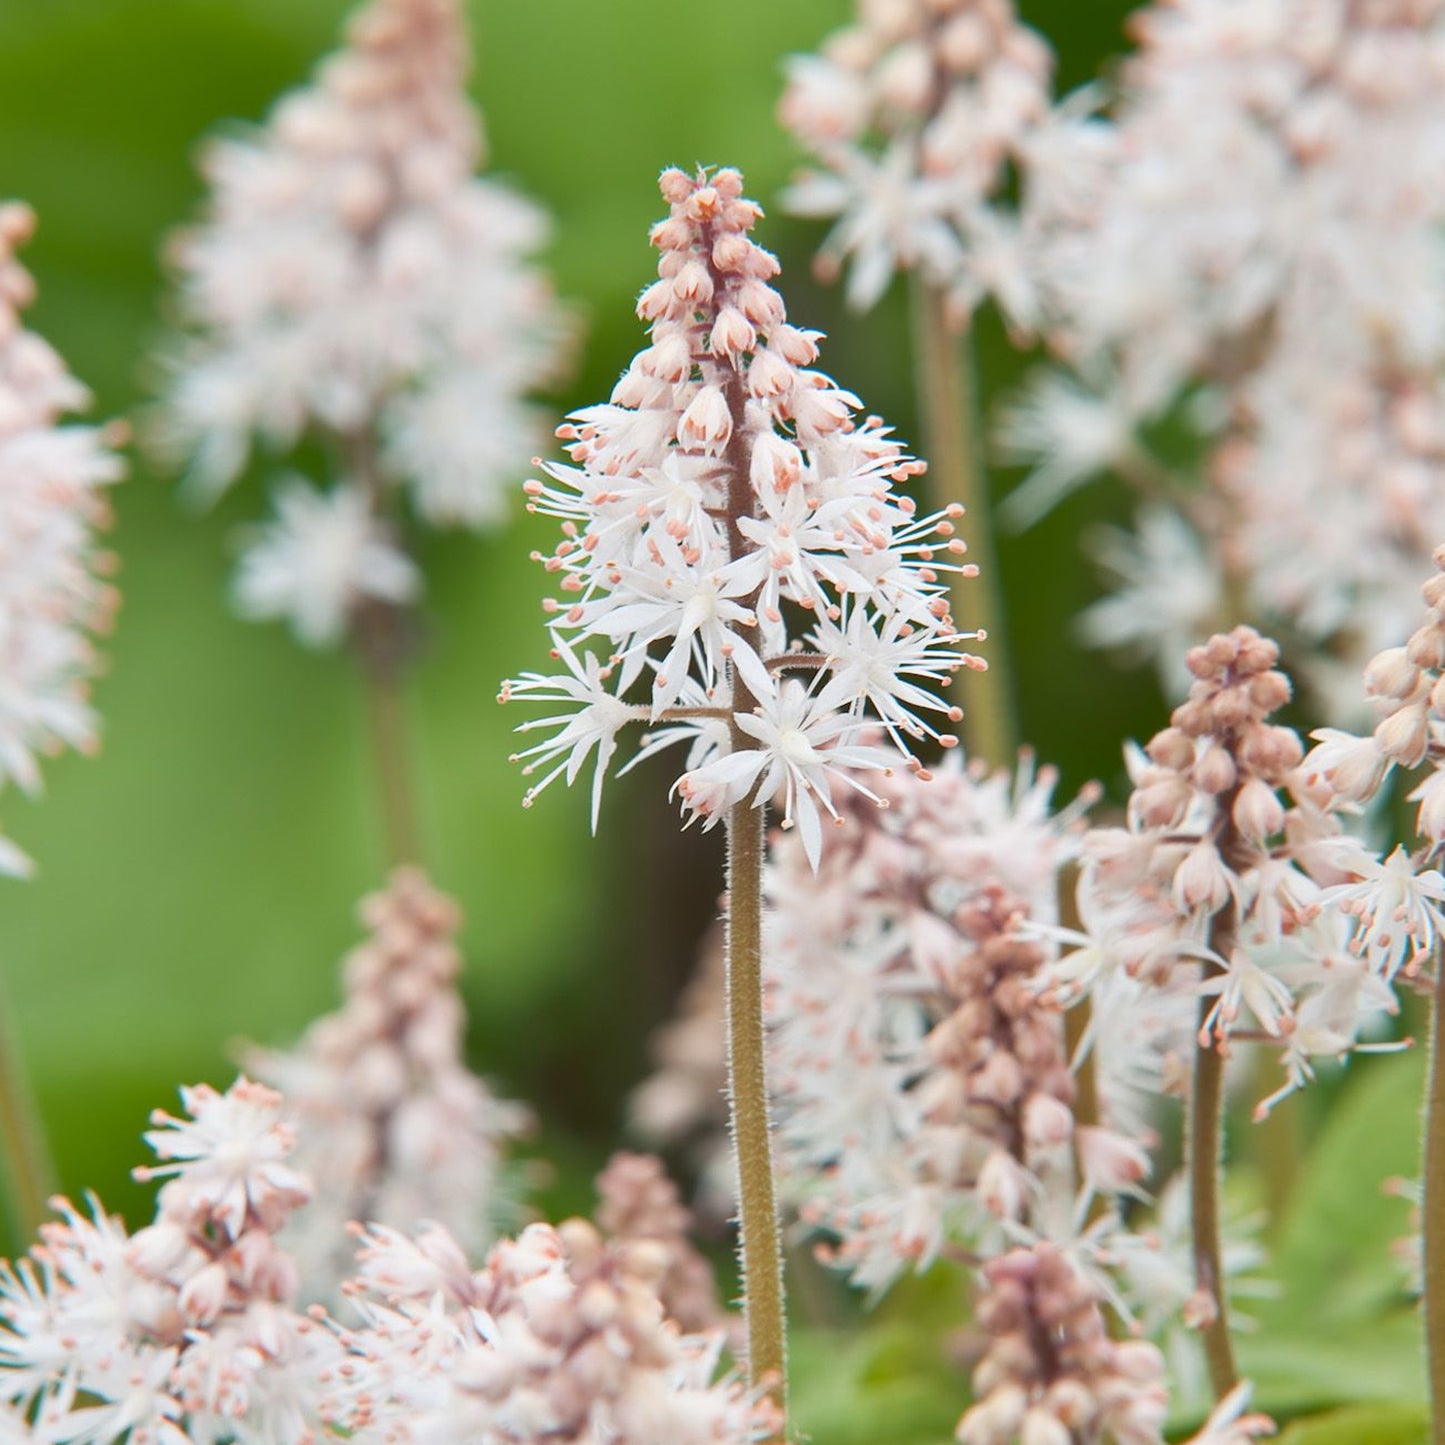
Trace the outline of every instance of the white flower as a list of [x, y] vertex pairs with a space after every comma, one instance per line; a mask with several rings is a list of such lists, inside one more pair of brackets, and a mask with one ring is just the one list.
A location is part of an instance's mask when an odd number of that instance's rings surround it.
[[1094, 387], [1057, 369], [1036, 371], [1020, 396], [1003, 409], [997, 431], [1001, 459], [1012, 465], [1029, 464], [1034, 470], [1005, 501], [1001, 512], [1011, 525], [1020, 529], [1030, 526], [1079, 485], [1106, 470], [1131, 451], [1139, 418], [1131, 413], [1117, 387]]
[[413, 561], [381, 534], [365, 495], [355, 487], [343, 484], [324, 494], [297, 480], [275, 494], [276, 519], [257, 528], [242, 555], [235, 581], [236, 605], [244, 616], [259, 619], [285, 617], [302, 643], [322, 648], [343, 639], [358, 607], [369, 599], [396, 605], [415, 599], [421, 588], [420, 573]]
[[[97, 744], [97, 722], [88, 700], [89, 681], [98, 668], [90, 634], [106, 629], [118, 598], [103, 576], [111, 567], [95, 536], [109, 519], [103, 489], [120, 478], [123, 466], [112, 450], [118, 433], [63, 424], [62, 415], [88, 405], [88, 392], [71, 377], [59, 355], [21, 322], [20, 309], [34, 297], [34, 284], [14, 253], [30, 236], [35, 221], [28, 207], [0, 204], [0, 658], [0, 787], [11, 780], [30, 794], [40, 790], [39, 757], [69, 748], [92, 751]], [[0, 874], [27, 876], [32, 865], [21, 849], [0, 836]]]
[[729, 807], [776, 802], [818, 858], [822, 816], [839, 817], [830, 783], [856, 769], [886, 769], [902, 759], [863, 737], [880, 722], [895, 741], [945, 735], [919, 718], [919, 711], [961, 715], [931, 691], [972, 660], [959, 651], [943, 573], [965, 572], [954, 507], [922, 519], [895, 486], [921, 469], [877, 418], [856, 419], [859, 401], [813, 369], [819, 336], [788, 324], [782, 300], [768, 283], [778, 264], [748, 238], [759, 210], [741, 197], [738, 173], [668, 173], [661, 179], [672, 213], [652, 230], [663, 261], [637, 308], [651, 323], [651, 344], [636, 356], [606, 405], [576, 411], [560, 431], [576, 466], [551, 465], [525, 488], [531, 509], [560, 519], [563, 539], [543, 562], [561, 594], [545, 603], [563, 676], [529, 675], [504, 687], [502, 696], [564, 703], [564, 710], [521, 726], [548, 729], [549, 739], [517, 754], [528, 772], [549, 768], [528, 799], [559, 775], [573, 781], [594, 749], [593, 819], [622, 726], [638, 719], [653, 724], [638, 758], [682, 742], [688, 758], [676, 788], [688, 810], [711, 826]]

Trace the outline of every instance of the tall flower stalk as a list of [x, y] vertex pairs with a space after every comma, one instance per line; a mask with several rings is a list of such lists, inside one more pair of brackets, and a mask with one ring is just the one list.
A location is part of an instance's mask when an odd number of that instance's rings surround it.
[[325, 492], [292, 474], [277, 488], [274, 519], [252, 530], [236, 577], [235, 604], [249, 618], [286, 618], [304, 645], [351, 644], [362, 674], [385, 850], [396, 865], [422, 853], [403, 688], [422, 636], [416, 607], [424, 585], [409, 539], [416, 526], [487, 529], [504, 519], [515, 470], [536, 448], [539, 427], [525, 395], [556, 376], [568, 331], [544, 277], [529, 258], [545, 241], [548, 222], [540, 210], [502, 184], [473, 174], [483, 155], [481, 123], [467, 95], [468, 44], [460, 0], [368, 0], [350, 21], [346, 45], [322, 64], [312, 84], [283, 98], [263, 129], [211, 145], [204, 160], [212, 197], [203, 222], [177, 238], [174, 250], [188, 335], [176, 356], [163, 440], [187, 465], [189, 487], [202, 500], [215, 498], [247, 471], [253, 442], [283, 455], [309, 440], [332, 459]]
[[520, 725], [548, 735], [517, 755], [527, 773], [543, 772], [526, 801], [560, 775], [573, 782], [594, 753], [593, 821], [622, 730], [634, 724], [650, 726], [638, 758], [680, 744], [686, 757], [673, 789], [689, 820], [728, 828], [727, 930], [730, 1103], [738, 1176], [750, 1377], [783, 1402], [784, 1318], [762, 1037], [761, 898], [764, 808], [777, 805], [815, 867], [821, 855], [824, 819], [843, 822], [833, 791], [840, 786], [879, 801], [865, 780], [868, 771], [920, 766], [903, 750], [922, 737], [953, 747], [960, 710], [933, 691], [973, 659], [959, 651], [946, 578], [965, 567], [951, 508], [924, 518], [893, 486], [923, 471], [877, 418], [857, 418], [858, 401], [816, 369], [819, 334], [789, 325], [782, 299], [769, 283], [778, 263], [748, 238], [761, 210], [743, 197], [739, 173], [668, 170], [660, 180], [671, 213], [651, 231], [660, 271], [637, 305], [652, 334], [605, 404], [580, 410], [560, 432], [575, 465], [550, 464], [527, 488], [534, 509], [560, 519], [564, 537], [543, 561], [563, 595], [546, 603], [558, 675], [528, 674], [504, 686], [502, 697], [551, 704], [550, 715]]

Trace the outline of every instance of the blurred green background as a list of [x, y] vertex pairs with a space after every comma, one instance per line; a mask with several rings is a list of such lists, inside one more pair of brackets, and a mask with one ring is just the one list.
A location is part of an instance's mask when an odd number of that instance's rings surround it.
[[[280, 626], [247, 626], [229, 615], [224, 598], [236, 525], [261, 513], [263, 466], [210, 514], [188, 513], [171, 482], [138, 454], [116, 498], [124, 606], [96, 698], [105, 723], [101, 756], [54, 762], [40, 803], [4, 797], [5, 827], [40, 863], [39, 877], [0, 896], [0, 975], [68, 1191], [90, 1186], [131, 1214], [140, 1197], [126, 1179], [147, 1108], [171, 1100], [178, 1081], [227, 1078], [233, 1040], [286, 1040], [335, 999], [337, 959], [358, 936], [353, 904], [384, 876], [354, 670], [347, 657], [303, 653]], [[599, 839], [588, 838], [585, 800], [556, 789], [525, 814], [498, 680], [541, 661], [540, 572], [524, 559], [551, 531], [525, 518], [501, 536], [434, 536], [425, 547], [432, 632], [413, 698], [426, 827], [437, 880], [464, 903], [475, 1060], [507, 1090], [537, 1102], [580, 1200], [589, 1169], [617, 1137], [623, 1091], [643, 1073], [642, 1039], [669, 1008], [719, 889], [714, 839], [678, 839], [661, 772], [611, 786]], [[168, 310], [159, 254], [166, 233], [195, 214], [202, 194], [194, 165], [198, 137], [236, 120], [256, 120], [335, 43], [348, 4], [333, 0], [0, 0], [0, 194], [28, 199], [41, 221], [27, 258], [41, 289], [30, 319], [96, 392], [95, 417], [145, 416]], [[799, 159], [773, 120], [785, 54], [809, 48], [850, 14], [846, 0], [784, 6], [757, 0], [711, 5], [540, 0], [528, 5], [474, 5], [475, 94], [484, 112], [493, 167], [550, 207], [558, 221], [548, 261], [586, 326], [578, 371], [555, 410], [601, 399], [642, 338], [630, 306], [654, 266], [645, 232], [661, 210], [654, 177], [666, 164], [735, 163], [767, 207]], [[1002, 560], [1028, 730], [1043, 757], [1061, 761], [1070, 783], [1118, 771], [1118, 738], [1153, 725], [1157, 700], [1147, 680], [1130, 687], [1071, 642], [1067, 620], [1092, 590], [1074, 536], [1102, 499], [1089, 498], [1006, 550]], [[808, 275], [820, 229], [772, 214], [759, 234], [784, 260], [783, 287], [794, 317], [831, 333], [824, 364], [909, 437], [916, 436], [901, 293], [868, 318], [849, 317]], [[1060, 46], [1063, 84], [1083, 82], [1122, 44], [1120, 0], [1083, 7], [1055, 0], [1027, 12]], [[1015, 377], [1020, 364], [987, 322], [981, 336], [991, 390]]]

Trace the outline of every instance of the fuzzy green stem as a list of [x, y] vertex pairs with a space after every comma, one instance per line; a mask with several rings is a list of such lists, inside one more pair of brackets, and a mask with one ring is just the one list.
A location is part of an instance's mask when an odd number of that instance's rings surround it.
[[748, 1344], [748, 1373], [751, 1384], [768, 1392], [781, 1410], [785, 1404], [785, 1341], [782, 1248], [775, 1197], [765, 1062], [762, 966], [762, 870], [764, 851], [764, 811], [745, 800], [733, 806], [727, 821], [727, 1005], [730, 1118], [739, 1195], [740, 1250]]
[[1433, 1445], [1445, 1445], [1445, 981], [1438, 955], [1431, 996], [1431, 1020], [1428, 1077], [1424, 1120], [1422, 1229], [1423, 1241], [1423, 1304], [1427, 1366], [1430, 1388]]
[[50, 1213], [47, 1202], [54, 1192], [54, 1174], [37, 1109], [26, 1082], [25, 1075], [5, 1009], [0, 999], [0, 1172], [5, 1180], [9, 1215], [19, 1244], [31, 1240]]
[[964, 530], [971, 558], [981, 569], [976, 579], [954, 584], [952, 602], [957, 625], [976, 626], [988, 636], [983, 652], [989, 663], [987, 674], [965, 672], [956, 685], [962, 689], [964, 739], [968, 754], [996, 766], [1012, 766], [1018, 746], [1014, 709], [1015, 689], [1005, 630], [1002, 597], [980, 435], [979, 411], [971, 335], [959, 336], [948, 323], [946, 293], [914, 272], [910, 279], [913, 308], [914, 369], [928, 469], [928, 503], [932, 511], [957, 501], [965, 507]]
[[[1200, 1039], [1196, 1041], [1193, 1086], [1190, 1099], [1187, 1145], [1193, 1264], [1197, 1290], [1213, 1303], [1211, 1314], [1201, 1331], [1212, 1388], [1217, 1400], [1223, 1398], [1238, 1382], [1229, 1330], [1222, 1263], [1222, 1232], [1220, 1174], [1223, 1143], [1223, 1056], [1202, 1031], [1212, 1000], [1205, 998], [1200, 1001], [1199, 1017]], [[1224, 926], [1233, 932], [1232, 903], [1224, 910], [1232, 915]], [[1222, 927], [1216, 922], [1216, 940]]]

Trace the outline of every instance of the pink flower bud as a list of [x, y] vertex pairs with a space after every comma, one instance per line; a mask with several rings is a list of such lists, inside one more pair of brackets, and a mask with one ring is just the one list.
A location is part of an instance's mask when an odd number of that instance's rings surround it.
[[1386, 758], [1406, 767], [1414, 767], [1424, 759], [1429, 743], [1428, 712], [1424, 703], [1408, 705], [1381, 721], [1374, 731], [1374, 739], [1381, 752]]
[[1232, 811], [1232, 818], [1239, 831], [1253, 841], [1259, 843], [1282, 830], [1284, 823], [1284, 809], [1274, 790], [1260, 778], [1252, 777], [1246, 781], [1236, 796]]
[[678, 440], [683, 447], [717, 454], [725, 448], [732, 432], [732, 421], [726, 398], [717, 386], [704, 386], [698, 392], [678, 422]]
[[1201, 908], [1212, 914], [1223, 907], [1230, 897], [1230, 877], [1214, 844], [1206, 838], [1192, 848], [1176, 870], [1173, 882], [1174, 899], [1183, 912]]
[[1095, 1126], [1084, 1126], [1075, 1131], [1081, 1170], [1085, 1179], [1096, 1191], [1106, 1194], [1126, 1193], [1135, 1189], [1150, 1173], [1151, 1164], [1147, 1151], [1139, 1144], [1112, 1130]]
[[208, 1325], [218, 1317], [225, 1304], [229, 1286], [227, 1271], [220, 1262], [212, 1262], [193, 1275], [181, 1289], [178, 1304], [183, 1316], [190, 1325]]

